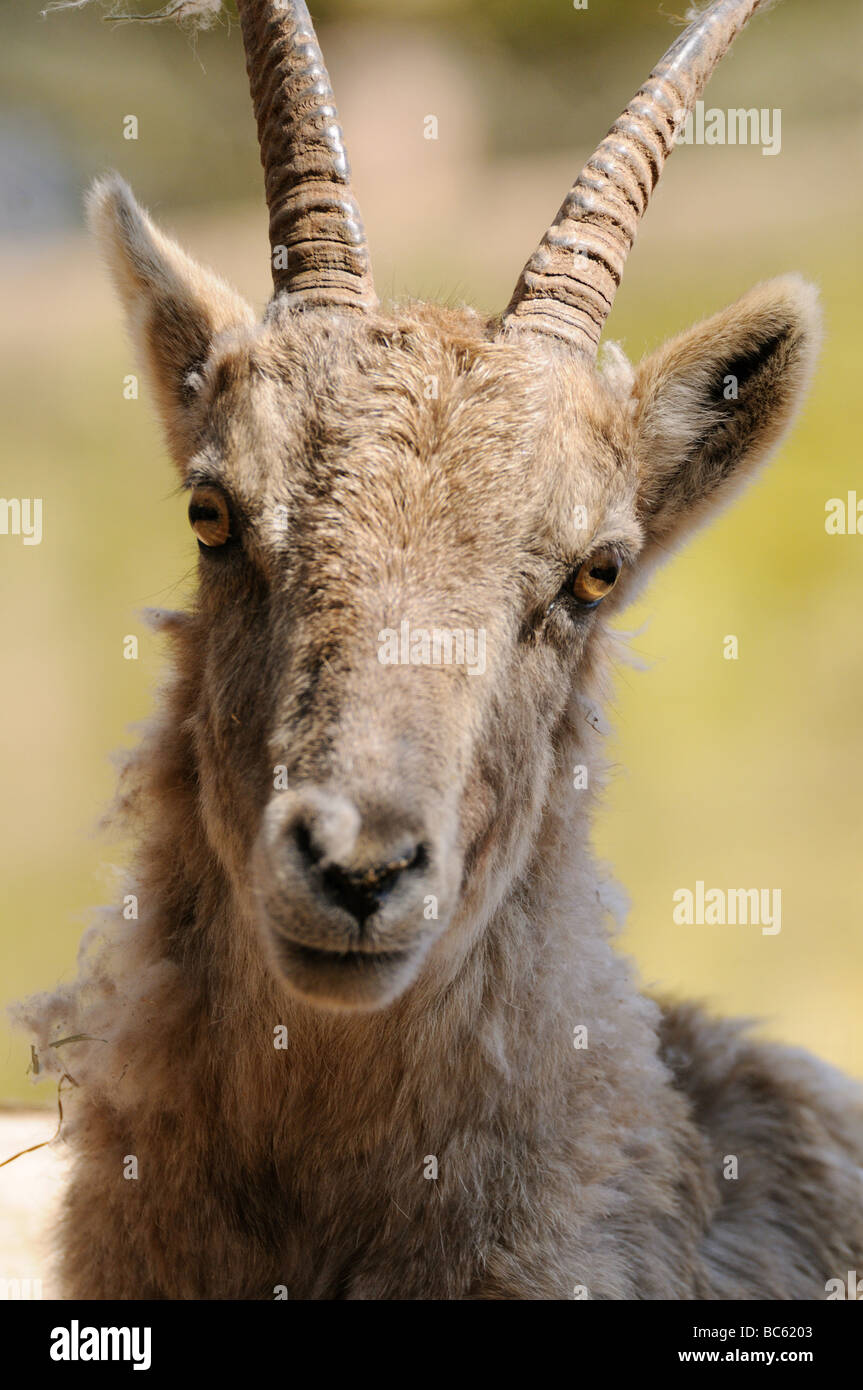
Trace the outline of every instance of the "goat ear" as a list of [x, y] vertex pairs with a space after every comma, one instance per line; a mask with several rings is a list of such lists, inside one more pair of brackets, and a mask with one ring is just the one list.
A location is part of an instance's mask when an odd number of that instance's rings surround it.
[[640, 466], [639, 510], [646, 537], [644, 557], [649, 563], [687, 537], [710, 514], [724, 505], [776, 447], [806, 394], [820, 341], [821, 323], [817, 292], [798, 276], [789, 276], [759, 285], [733, 305], [665, 345], [638, 365], [635, 377], [635, 414]]
[[215, 336], [231, 328], [255, 322], [252, 308], [214, 273], [198, 265], [173, 241], [161, 233], [135, 199], [127, 184], [115, 174], [96, 181], [86, 200], [89, 222], [101, 245], [126, 314], [128, 328], [141, 360], [150, 375], [172, 452], [182, 465], [193, 446], [192, 413], [194, 394], [189, 375], [204, 364]]

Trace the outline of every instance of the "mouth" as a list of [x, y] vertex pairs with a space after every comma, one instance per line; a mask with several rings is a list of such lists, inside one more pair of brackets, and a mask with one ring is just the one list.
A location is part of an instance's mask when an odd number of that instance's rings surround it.
[[338, 1009], [376, 1009], [388, 1004], [414, 979], [425, 952], [424, 947], [391, 951], [376, 951], [360, 949], [335, 950], [311, 947], [281, 935], [273, 942], [277, 965], [287, 984], [297, 994], [316, 1005]]
[[289, 947], [295, 957], [312, 966], [360, 971], [389, 968], [403, 960], [409, 953], [404, 951], [388, 952], [374, 952], [359, 950], [336, 951], [309, 947], [292, 942]]

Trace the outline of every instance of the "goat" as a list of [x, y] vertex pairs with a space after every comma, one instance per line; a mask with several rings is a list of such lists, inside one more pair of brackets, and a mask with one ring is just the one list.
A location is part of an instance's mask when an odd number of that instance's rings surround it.
[[815, 1298], [863, 1261], [863, 1104], [854, 1083], [805, 1054], [749, 1039], [740, 1025], [646, 997], [614, 943], [587, 831], [604, 771], [597, 721], [616, 644], [608, 622], [657, 564], [762, 465], [789, 425], [809, 382], [821, 332], [816, 291], [794, 275], [763, 284], [630, 368], [619, 351], [598, 358], [598, 345], [639, 223], [667, 156], [713, 69], [759, 0], [715, 0], [678, 38], [586, 164], [498, 318], [428, 304], [380, 307], [329, 80], [303, 0], [238, 0], [270, 212], [274, 293], [261, 322], [237, 294], [160, 232], [117, 176], [97, 182], [89, 209], [157, 400], [200, 550], [198, 593], [190, 612], [161, 616], [173, 650], [172, 675], [154, 722], [122, 775], [119, 809], [138, 841], [131, 914], [113, 909], [85, 940], [78, 982], [20, 1007], [45, 1063], [75, 1076], [64, 1133], [76, 1156], [60, 1240], [65, 1293], [76, 1298], [628, 1299]]

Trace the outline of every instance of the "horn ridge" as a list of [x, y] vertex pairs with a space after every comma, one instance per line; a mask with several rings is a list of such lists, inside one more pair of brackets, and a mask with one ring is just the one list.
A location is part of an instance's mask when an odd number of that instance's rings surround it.
[[350, 167], [331, 85], [305, 0], [237, 0], [257, 128], [270, 218], [269, 227], [274, 294], [293, 294], [302, 304], [368, 310], [377, 306], [365, 233], [359, 208], [351, 188]]
[[714, 69], [762, 0], [714, 0], [676, 39], [586, 163], [538, 247], [526, 265], [501, 320], [501, 332], [537, 332], [559, 339], [593, 358], [640, 223], [678, 135]]

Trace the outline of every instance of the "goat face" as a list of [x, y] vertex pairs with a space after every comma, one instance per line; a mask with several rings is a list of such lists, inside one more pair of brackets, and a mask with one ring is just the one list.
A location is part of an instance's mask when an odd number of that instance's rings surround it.
[[250, 892], [275, 968], [308, 999], [349, 1007], [380, 1006], [414, 980], [434, 942], [446, 935], [438, 955], [458, 954], [480, 906], [486, 915], [519, 872], [540, 814], [601, 618], [598, 601], [641, 545], [631, 413], [583, 360], [535, 346], [487, 341], [475, 316], [425, 309], [396, 321], [275, 312], [263, 327], [223, 334], [187, 387], [194, 451], [184, 469], [193, 527], [200, 541], [200, 688], [196, 726], [200, 781], [211, 840], [220, 847], [240, 892]]

